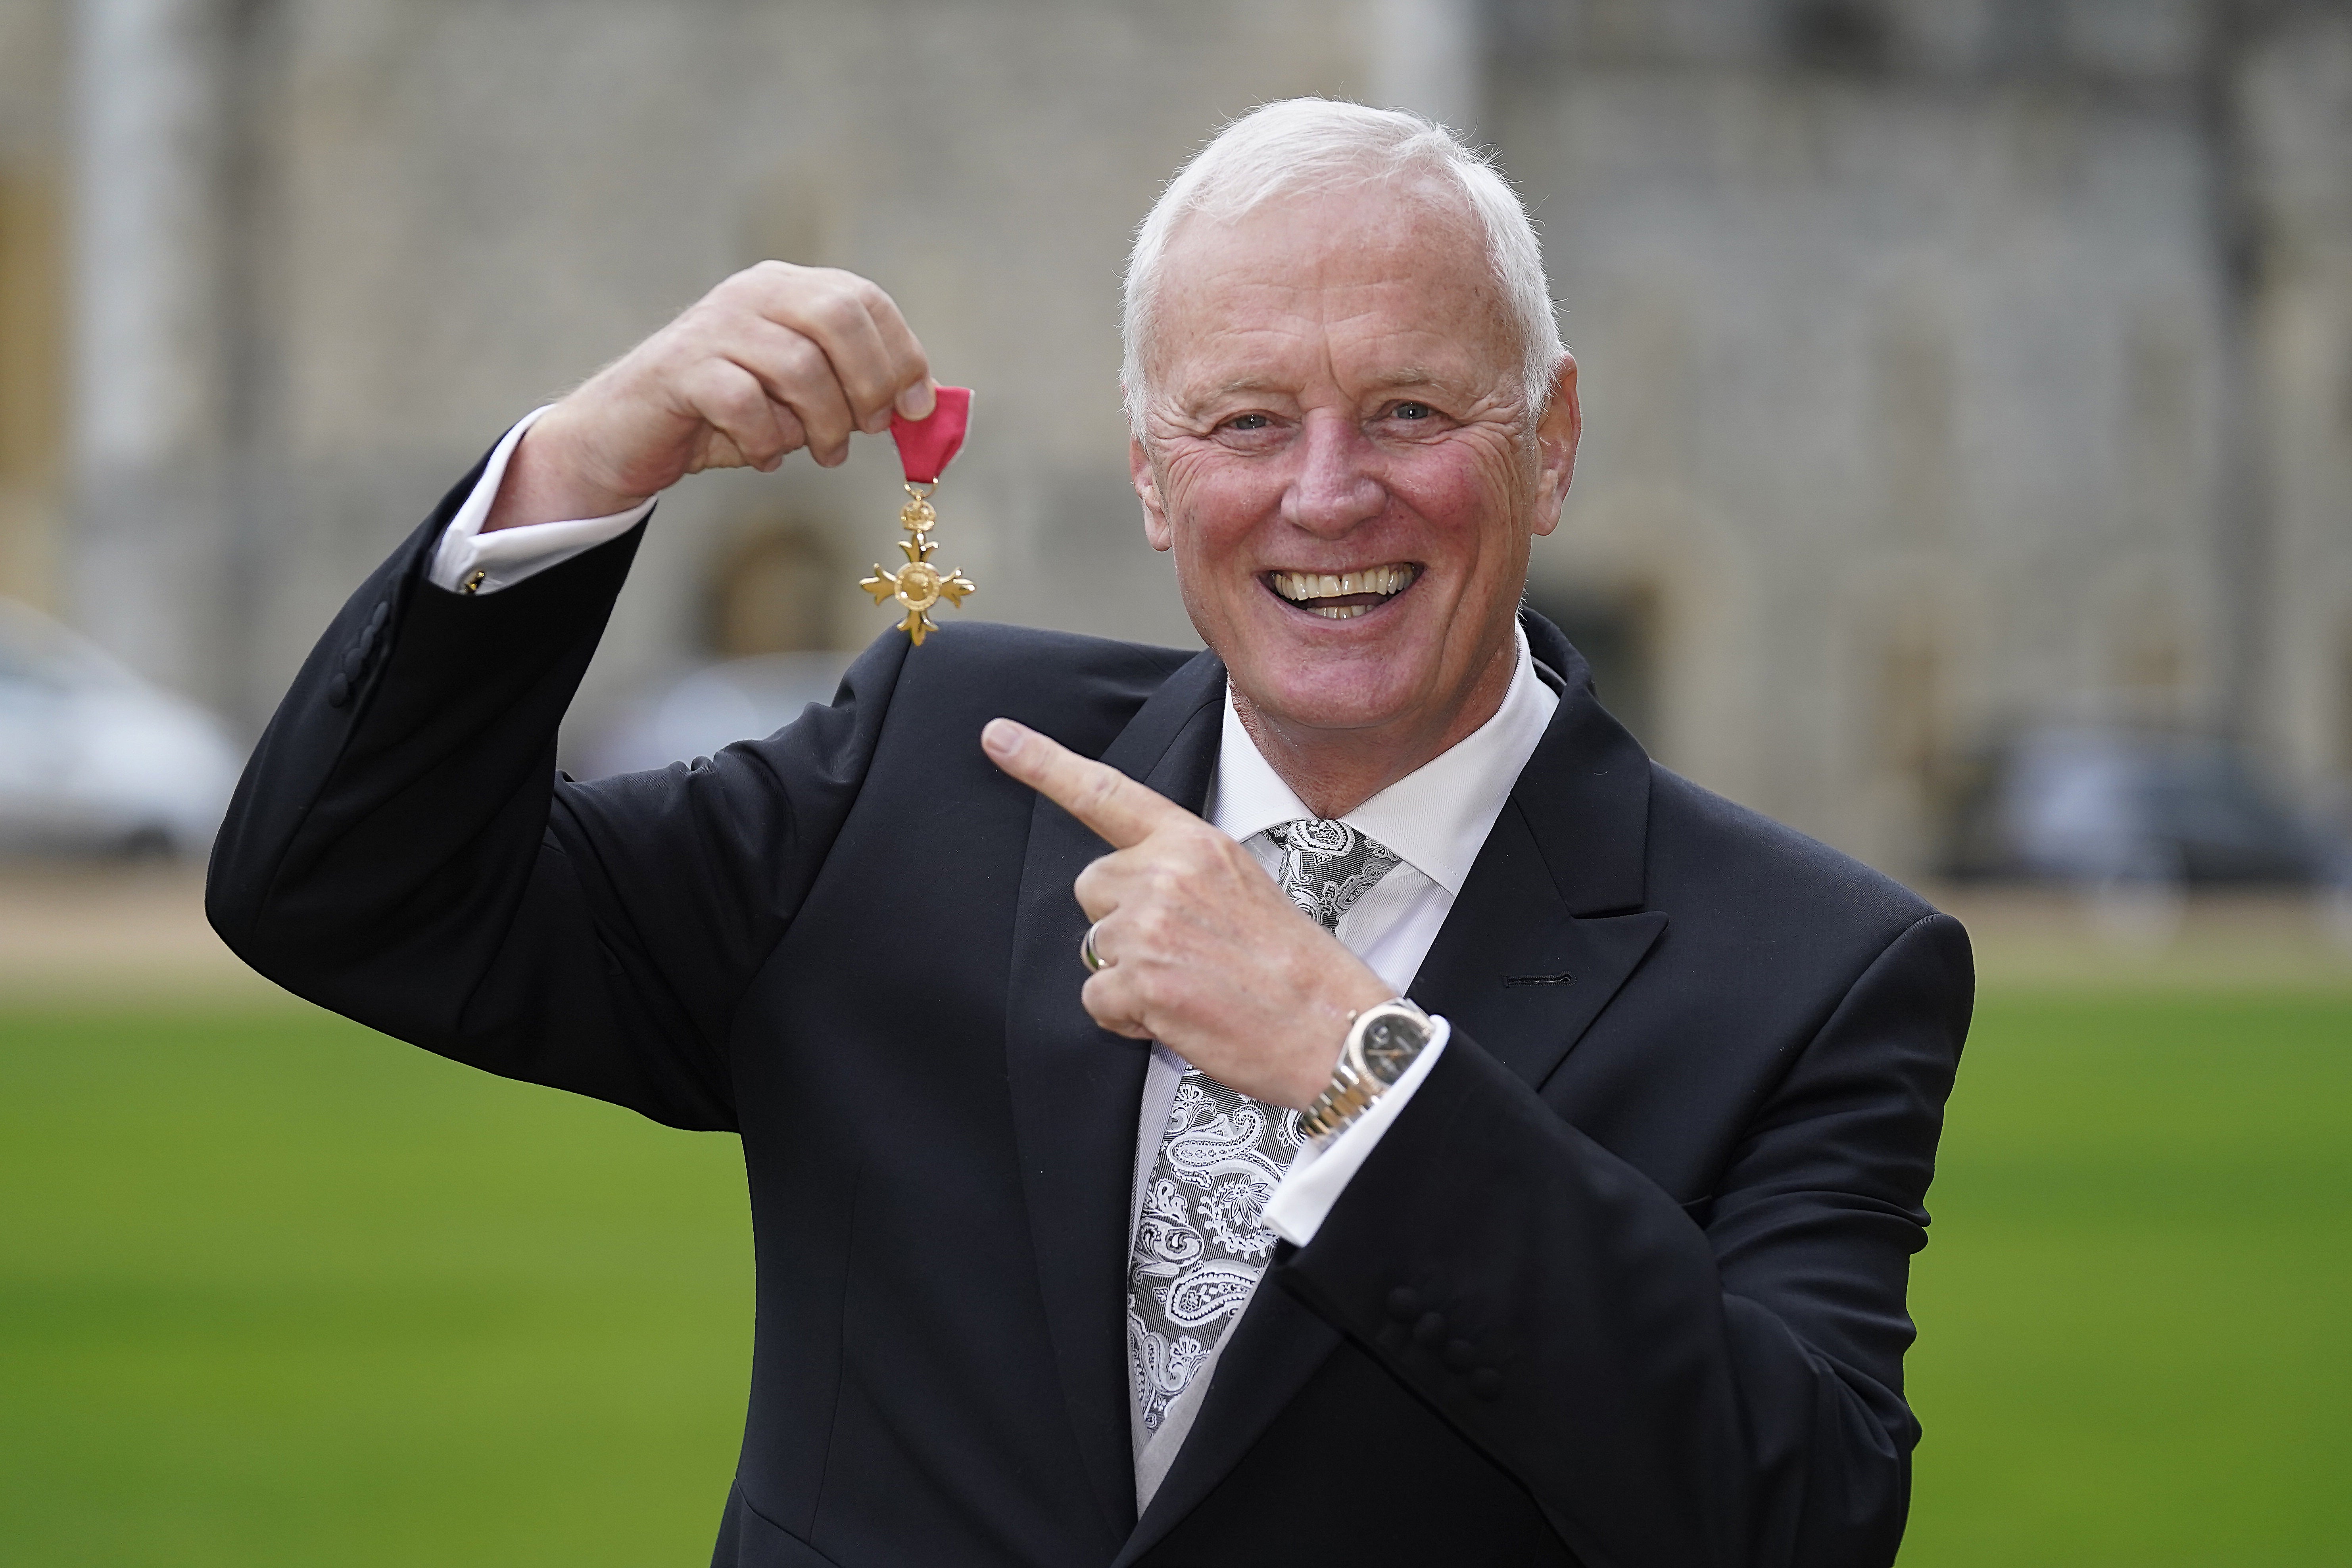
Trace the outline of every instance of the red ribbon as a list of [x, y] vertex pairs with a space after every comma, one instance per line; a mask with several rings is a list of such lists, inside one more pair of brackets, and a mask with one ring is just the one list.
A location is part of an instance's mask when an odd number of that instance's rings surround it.
[[972, 393], [968, 387], [937, 386], [934, 413], [916, 422], [893, 413], [890, 428], [901, 456], [904, 476], [908, 483], [926, 484], [936, 482], [961, 447], [966, 432]]

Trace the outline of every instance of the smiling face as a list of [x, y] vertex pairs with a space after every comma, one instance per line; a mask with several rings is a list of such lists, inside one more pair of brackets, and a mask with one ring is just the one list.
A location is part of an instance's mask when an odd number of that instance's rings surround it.
[[1370, 184], [1345, 194], [1267, 201], [1236, 223], [1191, 218], [1171, 237], [1158, 290], [1140, 439], [1130, 459], [1152, 545], [1174, 552], [1181, 590], [1196, 629], [1228, 665], [1238, 710], [1278, 771], [1347, 774], [1314, 808], [1345, 810], [1450, 746], [1492, 716], [1507, 689], [1514, 660], [1513, 624], [1533, 535], [1554, 528], [1572, 468], [1578, 428], [1573, 362], [1565, 363], [1546, 409], [1525, 407], [1516, 332], [1467, 202], [1444, 186]]

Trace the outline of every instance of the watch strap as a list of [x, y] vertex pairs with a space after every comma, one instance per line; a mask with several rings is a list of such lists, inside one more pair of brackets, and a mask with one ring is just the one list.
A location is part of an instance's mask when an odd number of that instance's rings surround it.
[[1310, 1137], [1321, 1138], [1339, 1131], [1368, 1110], [1383, 1088], [1359, 1072], [1344, 1057], [1336, 1064], [1332, 1079], [1320, 1095], [1300, 1115], [1299, 1128]]
[[1338, 1132], [1360, 1118], [1390, 1086], [1359, 1068], [1364, 1032], [1373, 1019], [1401, 1013], [1417, 1019], [1425, 1029], [1428, 1024], [1427, 1015], [1408, 999], [1401, 996], [1355, 1014], [1330, 1081], [1315, 1101], [1300, 1113], [1300, 1128], [1307, 1136], [1318, 1139]]

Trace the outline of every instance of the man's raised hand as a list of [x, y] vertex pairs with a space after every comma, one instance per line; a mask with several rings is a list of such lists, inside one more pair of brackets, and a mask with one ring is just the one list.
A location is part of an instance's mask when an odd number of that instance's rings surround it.
[[891, 299], [874, 283], [848, 272], [767, 261], [733, 275], [653, 336], [585, 382], [541, 418], [519, 445], [486, 528], [613, 514], [656, 495], [686, 475], [710, 468], [749, 467], [771, 472], [793, 451], [805, 447], [821, 466], [843, 462], [852, 433], [885, 430], [894, 409], [912, 419], [928, 416], [935, 401], [927, 357]]
[[1103, 763], [1084, 758], [1012, 720], [997, 719], [982, 730], [982, 747], [999, 768], [1055, 801], [1111, 845], [1113, 852], [1091, 863], [1074, 882], [1074, 893], [1096, 931], [1096, 951], [1107, 966], [1086, 980], [1081, 999], [1103, 1028], [1132, 1037], [1157, 1039], [1217, 1080], [1268, 1103], [1304, 1109], [1326, 1088], [1353, 1014], [1391, 997], [1392, 990], [1331, 935], [1302, 914], [1240, 845], [1189, 811]]

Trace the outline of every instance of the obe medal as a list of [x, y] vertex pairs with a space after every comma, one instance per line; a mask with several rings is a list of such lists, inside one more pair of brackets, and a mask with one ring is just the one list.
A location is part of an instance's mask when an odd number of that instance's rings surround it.
[[927, 613], [942, 599], [957, 608], [976, 585], [959, 571], [943, 571], [929, 561], [938, 544], [929, 537], [938, 520], [931, 500], [944, 468], [961, 448], [968, 424], [972, 392], [969, 388], [938, 386], [934, 412], [925, 419], [911, 422], [894, 413], [890, 428], [901, 456], [907, 499], [898, 518], [909, 538], [898, 543], [907, 561], [894, 571], [876, 563], [872, 575], [859, 582], [878, 605], [893, 600], [906, 612], [898, 626], [919, 647], [928, 634], [939, 628]]

